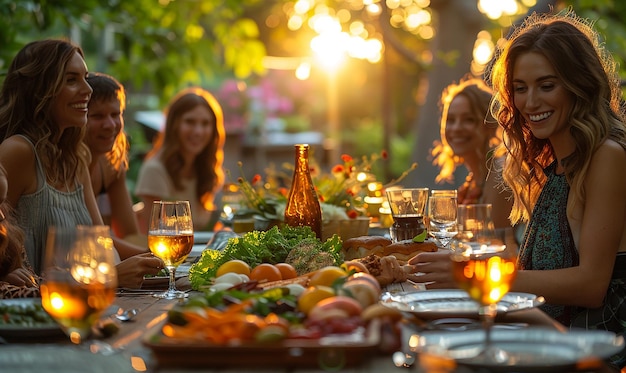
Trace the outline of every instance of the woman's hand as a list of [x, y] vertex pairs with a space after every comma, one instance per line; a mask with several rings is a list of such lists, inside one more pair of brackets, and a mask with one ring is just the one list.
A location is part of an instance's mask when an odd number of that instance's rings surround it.
[[18, 268], [11, 272], [6, 276], [2, 280], [10, 284], [17, 286], [34, 287], [38, 285], [37, 280], [32, 272], [24, 268]]
[[415, 274], [408, 275], [409, 280], [420, 283], [425, 283], [427, 289], [455, 288], [457, 287], [453, 279], [450, 255], [448, 250], [436, 252], [422, 252], [409, 259], [408, 264], [415, 268]]
[[141, 288], [145, 275], [156, 275], [164, 266], [163, 261], [150, 253], [146, 253], [129, 257], [116, 266], [118, 274], [118, 286], [128, 288]]

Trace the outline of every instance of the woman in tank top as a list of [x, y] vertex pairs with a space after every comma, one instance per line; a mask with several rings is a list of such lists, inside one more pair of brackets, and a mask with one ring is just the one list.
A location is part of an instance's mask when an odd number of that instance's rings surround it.
[[[103, 225], [92, 189], [88, 167], [90, 157], [88, 148], [83, 141], [88, 105], [92, 90], [86, 80], [88, 71], [81, 48], [65, 40], [48, 39], [29, 43], [20, 50], [10, 65], [0, 93], [0, 163], [4, 168], [9, 181], [6, 199], [14, 210], [17, 223], [24, 233], [26, 254], [36, 274], [40, 274], [48, 226]], [[159, 260], [150, 256], [137, 255], [118, 264], [119, 286], [140, 286], [146, 273], [156, 274], [162, 265]]]
[[216, 206], [216, 195], [223, 183], [224, 173], [222, 167], [224, 155], [223, 149], [225, 138], [224, 120], [221, 107], [213, 95], [202, 88], [192, 87], [180, 91], [171, 101], [165, 111], [166, 117], [164, 129], [160, 132], [153, 148], [149, 153], [140, 169], [135, 187], [135, 194], [144, 202], [144, 207], [140, 214], [140, 230], [146, 234], [150, 208], [154, 200], [189, 200], [195, 229], [199, 231], [212, 229], [211, 223], [215, 223], [215, 217], [218, 212]]

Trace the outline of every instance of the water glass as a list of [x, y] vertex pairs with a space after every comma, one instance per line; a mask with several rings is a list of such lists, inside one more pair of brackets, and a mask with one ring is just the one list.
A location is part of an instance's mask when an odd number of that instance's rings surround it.
[[429, 219], [429, 232], [440, 242], [443, 247], [447, 247], [449, 240], [457, 234], [457, 195], [456, 190], [433, 190], [429, 200], [428, 221]]

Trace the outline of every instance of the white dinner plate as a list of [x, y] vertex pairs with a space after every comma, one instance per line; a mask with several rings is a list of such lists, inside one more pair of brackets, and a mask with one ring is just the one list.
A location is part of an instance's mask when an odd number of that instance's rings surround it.
[[[477, 317], [479, 309], [478, 303], [468, 296], [464, 290], [449, 289], [441, 290], [428, 290], [411, 292], [391, 293], [384, 293], [381, 298], [381, 303], [388, 307], [415, 314], [423, 318], [460, 317]], [[497, 305], [498, 313], [505, 313], [537, 307], [545, 302], [544, 298], [533, 294], [513, 292], [508, 292]]]
[[[63, 332], [56, 322], [52, 321], [48, 323], [38, 323], [31, 325], [9, 324], [0, 324], [0, 337], [11, 339], [24, 339], [48, 337], [57, 337], [64, 336]], [[0, 305], [5, 306], [16, 306], [24, 309], [27, 307], [35, 305], [37, 306], [41, 306], [41, 298], [20, 298], [18, 299], [0, 299]]]
[[476, 356], [484, 346], [485, 334], [483, 330], [426, 332], [414, 337], [411, 350], [420, 354], [430, 354], [441, 358], [454, 360], [460, 365], [478, 368], [486, 368], [490, 371], [515, 372], [526, 372], [539, 371], [552, 372], [572, 369], [579, 365], [597, 363], [620, 351], [624, 348], [624, 338], [611, 332], [596, 330], [572, 330], [564, 332], [543, 327], [529, 327], [522, 329], [493, 329], [491, 336], [493, 343], [501, 352], [500, 357], [508, 356], [508, 362], [496, 362], [484, 359], [483, 355]]
[[122, 354], [110, 355], [91, 353], [88, 349], [69, 345], [62, 346], [30, 344], [26, 345], [17, 344], [0, 347], [0, 366], [3, 372], [24, 373], [56, 372], [73, 373], [108, 373], [112, 372], [119, 373], [134, 372], [130, 363]]

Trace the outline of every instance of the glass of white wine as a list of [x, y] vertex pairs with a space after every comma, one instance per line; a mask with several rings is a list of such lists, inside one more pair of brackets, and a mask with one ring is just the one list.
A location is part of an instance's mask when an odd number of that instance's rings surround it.
[[[497, 314], [497, 304], [509, 291], [517, 275], [516, 263], [517, 255], [515, 251], [498, 242], [494, 235], [493, 224], [488, 214], [478, 214], [470, 213], [471, 217], [469, 225], [459, 222], [460, 230], [458, 235], [454, 237], [450, 245], [452, 265], [454, 280], [459, 287], [467, 292], [469, 296], [479, 304], [479, 315], [483, 321], [485, 332], [485, 340], [484, 345], [475, 358], [483, 360], [487, 363], [504, 363], [508, 361], [508, 354], [504, 351], [491, 343], [491, 330]], [[483, 206], [478, 210], [484, 210]]]
[[161, 298], [171, 299], [182, 298], [187, 297], [187, 293], [177, 290], [175, 272], [177, 268], [187, 257], [192, 250], [194, 239], [193, 225], [189, 201], [154, 201], [152, 207], [148, 232], [148, 245], [151, 252], [156, 256], [162, 259], [169, 273], [169, 282], [168, 291], [154, 295]]
[[48, 231], [41, 286], [42, 306], [60, 326], [74, 344], [80, 344], [90, 336], [93, 327], [100, 317], [103, 311], [113, 303], [117, 286], [117, 273], [115, 263], [115, 250], [108, 226], [80, 226], [63, 228], [51, 226]]

